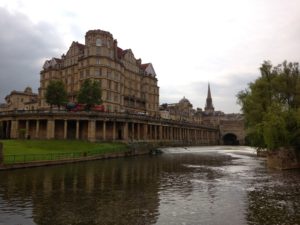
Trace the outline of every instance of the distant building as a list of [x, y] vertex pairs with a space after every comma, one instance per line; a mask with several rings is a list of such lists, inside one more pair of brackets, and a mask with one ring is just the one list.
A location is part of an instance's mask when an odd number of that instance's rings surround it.
[[0, 111], [4, 111], [21, 110], [36, 110], [38, 107], [38, 95], [35, 93], [33, 93], [31, 87], [26, 87], [24, 91], [13, 91], [8, 95], [5, 98], [6, 103], [0, 105]]
[[39, 103], [39, 108], [50, 108], [45, 99], [45, 92], [48, 85], [51, 80], [60, 80], [65, 84], [68, 96], [70, 102], [77, 102], [76, 97], [84, 80], [89, 79], [99, 81], [101, 85], [103, 105], [105, 106], [106, 111], [115, 112], [122, 112], [143, 113], [151, 115], [158, 115], [159, 111], [159, 89], [155, 71], [151, 63], [142, 64], [141, 59], [136, 59], [131, 49], [124, 50], [119, 47], [116, 39], [108, 32], [100, 30], [89, 30], [85, 36], [85, 44], [81, 44], [77, 42], [73, 42], [66, 54], [63, 54], [61, 58], [53, 58], [46, 61], [40, 74]]
[[165, 119], [168, 119], [182, 121], [196, 122], [200, 124], [201, 122], [202, 110], [200, 109], [195, 110], [189, 100], [184, 97], [177, 103], [169, 104], [164, 103], [160, 107], [160, 116]]

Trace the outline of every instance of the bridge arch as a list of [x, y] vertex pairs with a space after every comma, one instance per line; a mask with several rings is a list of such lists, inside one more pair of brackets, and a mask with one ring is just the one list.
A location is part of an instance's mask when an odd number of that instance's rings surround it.
[[223, 135], [222, 140], [224, 145], [238, 145], [240, 144], [238, 138], [236, 134], [232, 133], [225, 133], [227, 134]]

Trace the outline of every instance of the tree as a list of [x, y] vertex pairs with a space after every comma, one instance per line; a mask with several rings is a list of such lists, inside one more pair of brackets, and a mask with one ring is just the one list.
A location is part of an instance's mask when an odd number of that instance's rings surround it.
[[91, 107], [97, 104], [101, 104], [102, 103], [101, 96], [101, 92], [100, 83], [97, 81], [91, 81], [90, 79], [86, 79], [83, 83], [80, 89], [77, 99], [79, 103], [86, 104], [86, 109], [89, 110], [90, 110]]
[[295, 146], [300, 148], [300, 82], [299, 63], [288, 63], [285, 61], [274, 68], [270, 62], [264, 62], [260, 68], [261, 76], [253, 82], [249, 84], [247, 89], [239, 92], [237, 95], [238, 101], [242, 108], [241, 109], [244, 114], [247, 131], [247, 138], [252, 146], [267, 148], [270, 150], [274, 150], [286, 146]]
[[52, 80], [54, 81], [50, 81], [49, 85], [47, 86], [45, 95], [46, 101], [49, 105], [50, 103], [51, 110], [53, 105], [57, 105], [59, 109], [61, 107], [59, 106], [65, 105], [67, 102], [67, 93], [64, 86], [63, 82], [59, 80]]

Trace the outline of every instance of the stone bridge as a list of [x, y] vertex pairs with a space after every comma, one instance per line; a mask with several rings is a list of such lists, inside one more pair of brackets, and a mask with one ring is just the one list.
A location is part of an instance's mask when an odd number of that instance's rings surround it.
[[220, 132], [220, 144], [229, 145], [244, 145], [245, 143], [245, 131], [244, 122], [243, 118], [235, 119], [237, 118], [233, 119], [226, 119], [220, 120], [220, 126], [219, 124]]

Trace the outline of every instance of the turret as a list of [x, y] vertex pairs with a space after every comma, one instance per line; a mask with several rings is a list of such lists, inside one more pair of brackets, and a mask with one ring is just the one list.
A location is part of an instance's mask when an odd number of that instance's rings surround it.
[[106, 56], [112, 58], [114, 58], [115, 53], [114, 44], [114, 40], [112, 34], [106, 31], [101, 30], [97, 29], [99, 30], [91, 30], [86, 33], [85, 38], [85, 47], [86, 45], [85, 52], [85, 56], [92, 55], [97, 55]]

